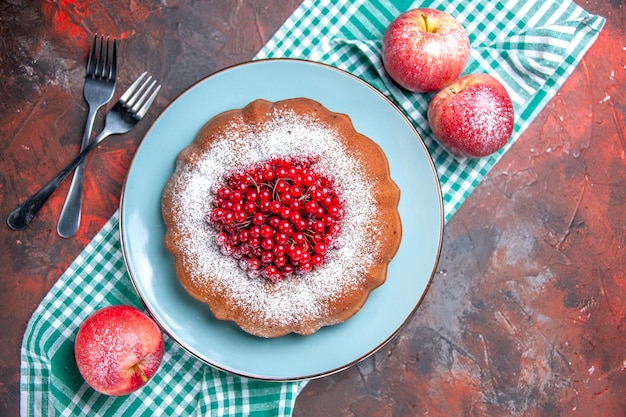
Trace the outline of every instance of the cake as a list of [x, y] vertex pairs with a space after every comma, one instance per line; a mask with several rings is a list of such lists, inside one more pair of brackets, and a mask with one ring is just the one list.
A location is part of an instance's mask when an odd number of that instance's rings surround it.
[[401, 224], [398, 208], [400, 190], [391, 178], [389, 164], [383, 151], [375, 142], [356, 131], [348, 115], [332, 112], [312, 99], [294, 98], [276, 102], [257, 99], [243, 108], [226, 111], [214, 117], [203, 126], [192, 143], [178, 154], [174, 171], [163, 192], [161, 209], [166, 229], [164, 245], [173, 256], [177, 278], [191, 296], [207, 305], [217, 319], [231, 321], [248, 333], [267, 338], [290, 334], [310, 335], [322, 327], [344, 322], [359, 311], [372, 291], [385, 282], [389, 263], [397, 252], [401, 238]]

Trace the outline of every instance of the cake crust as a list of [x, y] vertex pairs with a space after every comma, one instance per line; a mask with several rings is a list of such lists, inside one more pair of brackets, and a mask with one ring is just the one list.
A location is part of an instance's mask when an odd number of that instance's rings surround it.
[[[399, 248], [402, 231], [398, 207], [401, 192], [390, 176], [389, 164], [383, 151], [375, 142], [356, 131], [348, 115], [331, 112], [318, 102], [302, 97], [275, 102], [258, 99], [243, 108], [226, 111], [214, 117], [202, 127], [193, 143], [179, 153], [174, 173], [164, 189], [161, 209], [166, 228], [164, 245], [174, 257], [176, 274], [181, 284], [191, 296], [208, 305], [216, 319], [232, 321], [245, 331], [259, 337], [276, 337], [291, 333], [310, 335], [322, 327], [341, 323], [360, 311], [372, 290], [385, 283], [388, 265]], [[291, 151], [296, 152], [320, 151], [320, 168], [329, 167], [329, 171], [345, 191], [346, 222], [342, 236], [347, 240], [319, 270], [301, 276], [293, 275], [278, 283], [249, 278], [235, 260], [221, 254], [212, 240], [216, 234], [203, 219], [211, 205], [210, 185], [218, 179], [215, 173], [220, 169], [225, 173], [236, 169], [269, 153], [283, 155]], [[342, 173], [342, 164], [348, 168]]]

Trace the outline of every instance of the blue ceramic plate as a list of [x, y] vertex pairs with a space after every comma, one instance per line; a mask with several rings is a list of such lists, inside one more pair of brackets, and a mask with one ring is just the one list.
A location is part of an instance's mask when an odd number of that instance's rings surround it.
[[[323, 376], [345, 369], [375, 352], [397, 333], [419, 305], [433, 276], [441, 249], [443, 225], [441, 190], [432, 161], [422, 140], [409, 121], [387, 98], [371, 86], [346, 72], [319, 63], [288, 59], [274, 59], [244, 63], [213, 74], [192, 86], [171, 103], [154, 122], [136, 152], [121, 198], [120, 223], [123, 254], [134, 286], [146, 308], [166, 333], [197, 358], [220, 369], [246, 377], [270, 380], [297, 380]], [[215, 320], [207, 306], [192, 299], [177, 281], [172, 257], [163, 246], [164, 226], [160, 211], [162, 191], [173, 171], [177, 154], [192, 142], [201, 126], [220, 112], [241, 107], [258, 98], [274, 101], [294, 97], [306, 97], [318, 101], [332, 111], [349, 115], [356, 129], [378, 143], [384, 150], [390, 163], [392, 177], [401, 189], [400, 211], [403, 229], [402, 243], [397, 254], [389, 266], [387, 282], [373, 292], [360, 312], [344, 323], [324, 328], [310, 336], [290, 335], [274, 339], [264, 339], [249, 335], [231, 323]]]

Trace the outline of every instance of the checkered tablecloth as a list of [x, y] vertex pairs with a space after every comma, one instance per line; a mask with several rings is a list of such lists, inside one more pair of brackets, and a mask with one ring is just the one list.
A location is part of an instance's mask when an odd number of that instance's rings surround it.
[[[300, 57], [334, 65], [362, 78], [394, 100], [412, 121], [424, 140], [436, 165], [442, 189], [446, 221], [450, 218], [503, 154], [515, 141], [558, 90], [595, 40], [605, 22], [603, 18], [588, 13], [570, 0], [459, 0], [437, 1], [342, 0], [338, 1], [306, 1], [260, 52], [259, 57]], [[432, 94], [414, 94], [398, 88], [384, 72], [381, 57], [381, 40], [385, 29], [391, 21], [402, 12], [416, 7], [428, 7], [443, 10], [456, 17], [468, 31], [471, 45], [471, 55], [463, 74], [479, 72], [492, 74], [502, 82], [511, 96], [516, 116], [513, 137], [502, 150], [486, 158], [459, 160], [453, 157], [434, 141], [426, 117], [427, 106]]]
[[[569, 0], [543, 1], [533, 0], [507, 1], [473, 0], [440, 1], [338, 0], [333, 1], [305, 0], [259, 53], [256, 58], [295, 57], [328, 63], [357, 75], [391, 97], [413, 122], [424, 139], [436, 165], [443, 193], [445, 215], [448, 220], [506, 150], [514, 142], [560, 87], [595, 40], [604, 23], [603, 18], [589, 14]], [[119, 304], [142, 306], [132, 286], [122, 258], [116, 213], [61, 277], [36, 310], [26, 329], [21, 352], [21, 411], [23, 416], [162, 416], [291, 416], [295, 400], [306, 382], [275, 383], [245, 379], [219, 371], [195, 359], [166, 336], [164, 361], [157, 375], [142, 389], [126, 397], [109, 397], [98, 394], [85, 384], [77, 370], [73, 357], [73, 342], [78, 327], [90, 313], [106, 305]], [[504, 83], [512, 98], [516, 115], [513, 138], [505, 148], [490, 157], [472, 160], [456, 160], [432, 139], [426, 118], [426, 110], [431, 94], [412, 94], [397, 88], [384, 73], [380, 56], [382, 34], [390, 21], [402, 12], [415, 7], [431, 7], [447, 11], [458, 18], [469, 32], [472, 49], [470, 60], [464, 72], [485, 72], [494, 75]]]

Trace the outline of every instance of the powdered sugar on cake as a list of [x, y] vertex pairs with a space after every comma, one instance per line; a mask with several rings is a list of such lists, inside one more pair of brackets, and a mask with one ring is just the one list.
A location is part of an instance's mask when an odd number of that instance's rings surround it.
[[[235, 117], [224, 133], [224, 140], [218, 140], [192, 164], [178, 164], [175, 188], [186, 190], [178, 194], [175, 209], [178, 218], [180, 233], [187, 237], [178, 241], [183, 253], [187, 255], [186, 259], [192, 279], [197, 285], [209, 287], [216, 293], [240, 303], [248, 314], [261, 318], [270, 325], [274, 323], [297, 323], [301, 317], [321, 317], [326, 304], [342, 296], [344, 292], [362, 285], [363, 274], [374, 261], [380, 236], [376, 236], [378, 218], [368, 175], [347, 149], [331, 127], [288, 110], [274, 109], [273, 117], [266, 124], [250, 127]], [[340, 247], [329, 252], [324, 265], [306, 274], [289, 276], [276, 284], [261, 278], [252, 280], [232, 256], [223, 256], [215, 242], [216, 230], [205, 222], [205, 215], [211, 211], [213, 195], [210, 188], [223, 181], [224, 175], [273, 157], [287, 157], [301, 155], [319, 155], [318, 167], [339, 185], [346, 215], [343, 219]]]

